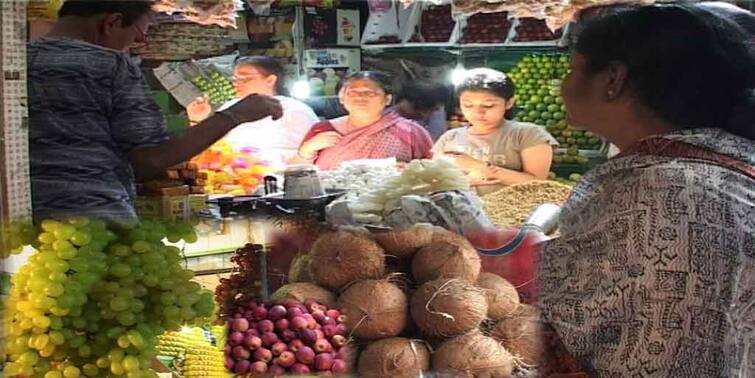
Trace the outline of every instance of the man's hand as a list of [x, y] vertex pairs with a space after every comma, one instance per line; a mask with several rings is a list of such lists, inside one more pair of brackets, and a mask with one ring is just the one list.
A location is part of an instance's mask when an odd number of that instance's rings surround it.
[[199, 97], [194, 101], [189, 104], [186, 108], [187, 115], [191, 123], [198, 123], [208, 118], [212, 112], [212, 108], [208, 97]]
[[244, 98], [223, 112], [228, 113], [243, 123], [256, 121], [264, 118], [270, 116], [274, 119], [278, 119], [282, 117], [283, 111], [279, 100], [271, 96], [257, 94], [253, 94]]
[[302, 157], [313, 157], [317, 152], [335, 145], [343, 138], [340, 134], [334, 131], [329, 131], [318, 134], [306, 142], [302, 145], [299, 152]]

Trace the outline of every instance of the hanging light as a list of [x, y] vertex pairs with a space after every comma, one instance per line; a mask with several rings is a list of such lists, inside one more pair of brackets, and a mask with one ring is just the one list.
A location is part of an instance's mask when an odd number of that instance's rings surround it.
[[460, 61], [452, 71], [450, 77], [451, 81], [454, 86], [457, 86], [461, 84], [465, 78], [467, 73], [467, 71], [464, 67]]
[[309, 97], [311, 92], [310, 85], [308, 81], [302, 78], [295, 82], [292, 87], [292, 96], [299, 99], [304, 99]]

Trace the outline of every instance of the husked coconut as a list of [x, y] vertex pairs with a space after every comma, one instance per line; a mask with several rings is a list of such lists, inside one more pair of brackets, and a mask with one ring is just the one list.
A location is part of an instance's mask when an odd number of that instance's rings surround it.
[[459, 239], [450, 239], [435, 241], [420, 249], [415, 255], [412, 261], [412, 269], [413, 277], [418, 284], [439, 278], [458, 278], [466, 280], [472, 283], [476, 283], [481, 269], [481, 265], [480, 258], [476, 249], [465, 238]]
[[421, 248], [431, 243], [435, 231], [434, 226], [427, 224], [416, 224], [404, 230], [398, 230], [374, 233], [375, 240], [384, 248], [387, 255], [395, 257], [399, 259], [406, 259], [410, 258]]
[[478, 332], [473, 332], [468, 334], [462, 335], [443, 342], [435, 351], [432, 357], [431, 367], [434, 372], [454, 374], [454, 377], [471, 377], [510, 378], [514, 367], [514, 359], [508, 351], [497, 341]]
[[334, 308], [337, 303], [337, 298], [335, 294], [324, 288], [315, 284], [306, 282], [300, 282], [298, 283], [293, 283], [282, 286], [272, 294], [271, 299], [272, 302], [277, 304], [285, 302], [287, 300], [295, 300], [303, 303], [308, 299], [314, 300], [318, 303], [324, 305], [329, 308]]
[[406, 327], [409, 322], [408, 301], [406, 294], [395, 284], [387, 280], [363, 280], [348, 286], [339, 298], [341, 308], [346, 317], [346, 326], [356, 338], [372, 340], [388, 337], [398, 336]]
[[412, 296], [410, 306], [412, 318], [423, 334], [433, 338], [442, 338], [459, 335], [478, 329], [487, 314], [487, 302], [483, 291], [465, 280], [441, 278], [421, 285]]
[[488, 318], [497, 321], [512, 314], [518, 308], [520, 303], [518, 293], [515, 287], [505, 279], [494, 273], [483, 272], [478, 276], [477, 286], [484, 289], [488, 304]]
[[350, 230], [340, 230], [322, 235], [314, 244], [311, 252], [310, 271], [312, 278], [315, 283], [331, 290], [336, 291], [353, 282], [365, 279], [377, 279], [383, 277], [385, 272], [385, 257], [383, 249], [370, 237], [367, 231], [361, 232]]
[[430, 370], [430, 353], [425, 343], [421, 341], [395, 337], [371, 342], [361, 354], [359, 359], [358, 370], [359, 376], [363, 378], [415, 378]]

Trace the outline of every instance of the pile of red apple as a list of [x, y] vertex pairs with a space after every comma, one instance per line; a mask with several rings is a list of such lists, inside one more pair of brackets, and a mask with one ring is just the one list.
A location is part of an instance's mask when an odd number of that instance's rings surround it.
[[268, 374], [272, 375], [299, 374], [339, 375], [349, 372], [350, 368], [352, 353], [347, 343], [347, 329], [344, 323], [346, 317], [337, 310], [331, 309], [313, 301], [302, 302], [290, 301], [284, 304], [272, 305], [252, 302], [241, 308], [237, 308], [228, 322], [229, 332], [225, 348], [226, 358], [226, 368], [239, 376]]
[[544, 20], [533, 18], [520, 18], [518, 26], [516, 28], [516, 34], [513, 41], [517, 42], [546, 41], [554, 40], [561, 37], [562, 31], [558, 29], [554, 34], [547, 26]]
[[420, 33], [415, 33], [410, 42], [448, 42], [452, 33], [455, 23], [451, 16], [451, 5], [445, 5], [441, 6], [431, 6], [422, 12], [419, 28]]
[[467, 19], [467, 23], [462, 32], [461, 43], [504, 43], [510, 31], [511, 23], [508, 16], [508, 12], [496, 12], [494, 13], [478, 13], [471, 16]]

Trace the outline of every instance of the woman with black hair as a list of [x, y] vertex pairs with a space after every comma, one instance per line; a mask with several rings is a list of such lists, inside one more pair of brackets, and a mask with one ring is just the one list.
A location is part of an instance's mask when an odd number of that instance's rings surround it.
[[323, 170], [329, 170], [337, 167], [341, 162], [362, 159], [396, 158], [397, 162], [404, 162], [431, 157], [432, 141], [427, 131], [414, 121], [399, 116], [396, 112], [387, 109], [392, 102], [392, 93], [390, 79], [383, 73], [372, 71], [359, 71], [347, 77], [339, 91], [339, 100], [349, 114], [335, 119], [323, 121], [314, 125], [304, 138], [297, 155], [291, 163], [313, 163]]
[[552, 161], [554, 146], [558, 145], [555, 139], [543, 128], [534, 124], [512, 121], [515, 103], [515, 83], [502, 72], [487, 68], [476, 68], [468, 71], [465, 79], [457, 88], [460, 108], [466, 119], [470, 122], [469, 126], [448, 131], [436, 142], [433, 149], [434, 157], [445, 157], [451, 159], [470, 176], [472, 184], [480, 194], [492, 192], [506, 185], [547, 178]]
[[612, 10], [605, 10], [581, 22], [571, 58], [571, 70], [561, 85], [569, 123], [600, 135], [619, 147], [622, 153], [584, 175], [565, 206], [560, 221], [560, 237], [546, 244], [540, 257], [539, 300], [545, 320], [553, 327], [570, 353], [594, 376], [711, 377], [755, 377], [755, 160], [755, 122], [741, 119], [742, 110], [754, 107], [755, 57], [744, 31], [735, 24], [699, 7], [666, 4], [646, 6], [626, 6]]
[[[235, 62], [232, 81], [237, 97], [220, 106], [218, 111], [223, 111], [250, 94], [262, 94], [275, 97], [280, 103], [283, 110], [283, 116], [277, 120], [267, 118], [252, 122], [244, 123], [235, 128], [224, 137], [236, 150], [252, 150], [254, 155], [275, 165], [281, 166], [296, 154], [299, 145], [310, 127], [319, 120], [313, 110], [307, 104], [285, 95], [284, 67], [274, 58], [263, 56], [239, 56]], [[195, 124], [209, 117], [213, 112], [208, 98], [204, 97], [198, 99], [187, 106], [186, 110], [191, 123]]]

